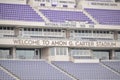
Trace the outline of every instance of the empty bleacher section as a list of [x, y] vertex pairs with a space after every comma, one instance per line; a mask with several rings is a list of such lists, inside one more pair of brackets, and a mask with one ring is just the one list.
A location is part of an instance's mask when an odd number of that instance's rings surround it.
[[119, 13], [120, 15], [120, 10], [116, 10], [102, 9], [94, 9], [90, 8], [92, 9], [88, 8], [85, 8], [85, 9], [92, 17], [93, 15], [93, 19], [94, 18], [100, 23], [98, 24], [111, 25], [120, 25], [120, 16]]
[[74, 76], [79, 80], [119, 80], [120, 79], [120, 75], [118, 75], [104, 67], [98, 63], [79, 63], [65, 62], [59, 61], [61, 62], [52, 62], [52, 63], [60, 68], [73, 76]]
[[120, 73], [120, 61], [102, 61], [102, 63], [114, 70]]
[[16, 80], [13, 78], [1, 69], [0, 70], [0, 80]]
[[[113, 59], [120, 60], [120, 12], [119, 5], [115, 4], [114, 0], [18, 0], [5, 0], [6, 2], [3, 0], [0, 0], [0, 80], [120, 80], [120, 61], [112, 61]], [[91, 1], [91, 3], [88, 2]]]
[[59, 22], [72, 21], [77, 21], [84, 22], [93, 23], [92, 20], [91, 20], [84, 14], [82, 13], [84, 12], [78, 11], [69, 11], [55, 10], [46, 10], [40, 9], [41, 12], [52, 22]]
[[9, 20], [24, 21], [32, 21], [39, 22], [43, 22], [43, 20], [32, 8], [28, 5], [14, 4], [8, 4], [0, 3], [0, 20]]
[[[19, 77], [20, 79], [21, 80], [73, 80], [58, 70], [51, 66], [51, 65], [44, 61], [24, 61], [20, 60], [22, 61], [16, 60], [0, 60], [0, 65], [6, 69], [13, 74]], [[4, 77], [3, 75], [2, 77]]]

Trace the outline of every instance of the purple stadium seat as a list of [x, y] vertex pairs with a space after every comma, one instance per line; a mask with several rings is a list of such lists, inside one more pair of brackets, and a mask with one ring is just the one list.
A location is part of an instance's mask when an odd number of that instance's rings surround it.
[[14, 79], [6, 73], [1, 69], [0, 70], [0, 80], [16, 80]]
[[20, 79], [21, 80], [73, 80], [58, 70], [53, 67], [49, 64], [44, 61], [24, 61], [20, 60], [22, 61], [12, 60], [0, 60], [0, 65], [1, 65], [12, 73], [19, 77]]
[[79, 21], [83, 22], [87, 21], [89, 23], [93, 24], [92, 20], [91, 20], [84, 14], [80, 11], [67, 11], [53, 10], [39, 10], [52, 22], [59, 22], [72, 21]]
[[120, 78], [120, 76], [114, 73], [106, 68], [102, 66], [98, 63], [76, 63], [65, 61], [67, 62], [61, 61], [57, 61], [55, 62], [56, 61], [52, 62], [53, 64], [59, 67], [70, 74], [74, 76], [79, 80], [119, 80]]
[[32, 8], [28, 5], [14, 4], [6, 4], [0, 3], [0, 19], [3, 20], [11, 20], [26, 21], [32, 21], [39, 22], [43, 22], [43, 20]]
[[85, 10], [92, 16], [101, 24], [110, 25], [120, 25], [120, 10], [114, 10], [100, 9], [90, 9], [86, 8]]
[[114, 70], [119, 72], [120, 74], [120, 61], [103, 61], [101, 62]]

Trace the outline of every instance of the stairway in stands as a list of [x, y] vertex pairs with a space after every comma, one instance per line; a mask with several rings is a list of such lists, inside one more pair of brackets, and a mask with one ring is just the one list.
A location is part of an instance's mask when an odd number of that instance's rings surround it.
[[34, 11], [40, 16], [41, 16], [44, 21], [46, 22], [50, 22], [50, 20], [41, 12], [40, 12], [38, 8], [35, 8], [31, 6]]
[[83, 9], [83, 13], [88, 17], [95, 23], [93, 24], [99, 24], [99, 22], [94, 18], [86, 11]]
[[119, 75], [120, 75], [120, 61], [101, 61], [101, 63], [100, 64], [112, 71]]
[[56, 69], [63, 73], [67, 76], [71, 78], [73, 79], [71, 80], [79, 80], [73, 75], [72, 75], [66, 71], [64, 70], [60, 67], [50, 62], [46, 62]]
[[[77, 80], [75, 79], [74, 79], [71, 77], [67, 75], [63, 72], [55, 67], [49, 64], [44, 60], [0, 60], [0, 65], [2, 66], [2, 70], [6, 71], [7, 73], [8, 74], [12, 76], [12, 78], [13, 76], [15, 80]], [[11, 79], [7, 79], [5, 80], [9, 80]], [[1, 71], [0, 73], [2, 73]], [[4, 77], [3, 75], [2, 77]]]
[[62, 70], [68, 73], [72, 76], [73, 76], [79, 80], [119, 80], [120, 78], [120, 74], [118, 74], [114, 71], [106, 67], [100, 63], [75, 63], [68, 61], [55, 61], [51, 63], [53, 63], [53, 64]]
[[3, 80], [20, 80], [19, 77], [12, 73], [8, 70], [5, 68], [1, 66], [0, 67], [0, 79]]

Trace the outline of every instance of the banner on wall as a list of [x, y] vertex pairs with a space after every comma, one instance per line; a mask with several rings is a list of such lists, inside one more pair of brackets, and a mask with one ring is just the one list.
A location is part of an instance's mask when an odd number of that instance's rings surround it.
[[118, 46], [117, 42], [113, 41], [79, 41], [65, 40], [40, 40], [36, 39], [38, 40], [30, 39], [14, 39], [13, 41], [14, 45], [21, 45], [25, 46], [23, 45], [36, 46], [60, 46], [75, 47], [118, 47]]

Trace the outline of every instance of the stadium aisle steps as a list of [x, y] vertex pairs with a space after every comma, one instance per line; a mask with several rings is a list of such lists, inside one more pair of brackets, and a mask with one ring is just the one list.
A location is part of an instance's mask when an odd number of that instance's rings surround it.
[[94, 17], [90, 15], [87, 11], [83, 10], [82, 12], [88, 17], [90, 18], [88, 19], [91, 19], [95, 24], [99, 24], [99, 23]]
[[0, 65], [0, 79], [5, 80], [20, 80], [16, 75], [12, 73], [8, 70]]
[[32, 7], [31, 8], [40, 16], [41, 16], [42, 19], [46, 22], [50, 22], [50, 20], [41, 12], [37, 9]]
[[98, 63], [75, 63], [68, 61], [64, 62], [66, 61], [55, 61], [51, 63], [55, 64], [64, 70], [72, 75], [76, 76], [78, 79], [83, 80], [119, 80], [120, 79], [120, 75], [118, 75], [114, 72], [110, 70]]
[[34, 61], [30, 60], [32, 61], [22, 60], [0, 60], [0, 64], [11, 72], [18, 76], [21, 80], [74, 80], [72, 79], [61, 72], [48, 64], [47, 62], [46, 64], [46, 61], [37, 60], [39, 61]]
[[71, 74], [65, 70], [63, 69], [59, 66], [55, 64], [54, 63], [53, 61], [52, 65], [56, 66], [58, 68], [62, 71], [69, 75], [70, 76], [76, 79], [77, 80], [79, 80], [77, 77]]
[[114, 62], [108, 61], [102, 61], [101, 64], [102, 64], [116, 72], [116, 73], [120, 75], [120, 61], [112, 61]]
[[53, 67], [66, 75], [74, 80], [78, 80], [76, 77], [70, 74], [58, 66], [53, 63], [47, 62], [49, 64]]

